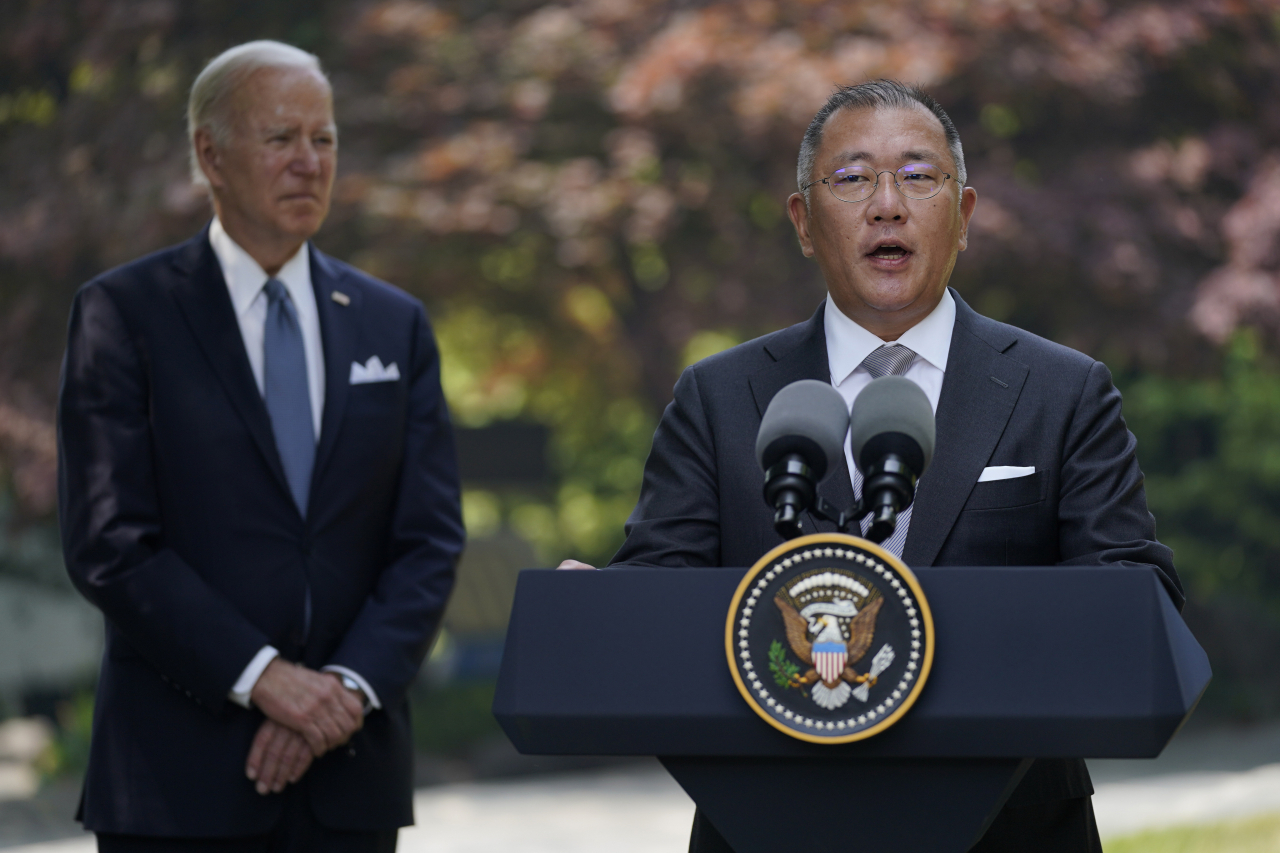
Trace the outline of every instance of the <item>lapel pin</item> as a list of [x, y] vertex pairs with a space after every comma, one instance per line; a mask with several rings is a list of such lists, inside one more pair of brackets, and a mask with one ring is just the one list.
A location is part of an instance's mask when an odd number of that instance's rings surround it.
[[344, 307], [350, 305], [350, 297], [344, 293], [335, 290], [331, 292], [331, 297], [334, 302]]

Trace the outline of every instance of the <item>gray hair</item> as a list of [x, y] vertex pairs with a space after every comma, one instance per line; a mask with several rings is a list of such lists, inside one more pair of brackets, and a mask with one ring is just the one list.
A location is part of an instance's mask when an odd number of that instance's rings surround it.
[[300, 68], [314, 71], [328, 82], [317, 56], [279, 41], [257, 40], [229, 48], [208, 63], [194, 81], [189, 97], [187, 115], [187, 129], [190, 148], [191, 179], [198, 185], [208, 186], [207, 179], [200, 167], [195, 145], [195, 134], [198, 129], [206, 129], [220, 147], [230, 141], [231, 129], [227, 107], [231, 95], [255, 72], [264, 68]]
[[813, 168], [826, 124], [830, 117], [839, 110], [866, 108], [882, 109], [924, 107], [940, 121], [950, 153], [956, 165], [958, 186], [962, 188], [967, 184], [967, 174], [960, 137], [953, 122], [940, 104], [920, 88], [886, 78], [850, 86], [839, 86], [811, 121], [803, 137], [798, 157], [797, 176], [798, 190], [803, 193], [807, 209], [810, 199], [810, 188], [805, 187], [812, 179]]

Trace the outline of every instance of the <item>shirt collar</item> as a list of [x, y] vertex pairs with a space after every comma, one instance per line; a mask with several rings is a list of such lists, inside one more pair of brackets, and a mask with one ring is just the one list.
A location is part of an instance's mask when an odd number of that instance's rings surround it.
[[[839, 385], [855, 370], [870, 353], [886, 342], [845, 316], [828, 295], [824, 321], [829, 365], [833, 384]], [[956, 313], [955, 302], [948, 289], [944, 291], [941, 301], [930, 314], [902, 335], [896, 342], [908, 347], [945, 374]]]
[[[221, 267], [237, 317], [243, 316], [262, 291], [265, 284], [270, 277], [254, 259], [227, 234], [219, 219], [215, 216], [209, 228], [209, 241]], [[284, 284], [295, 306], [299, 305], [311, 286], [309, 263], [309, 253], [305, 242], [299, 249], [281, 268], [275, 277]]]

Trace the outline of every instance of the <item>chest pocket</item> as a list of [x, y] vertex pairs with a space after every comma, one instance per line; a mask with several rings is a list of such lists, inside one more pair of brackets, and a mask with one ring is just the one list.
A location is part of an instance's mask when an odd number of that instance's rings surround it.
[[1044, 500], [1047, 483], [1047, 471], [1040, 470], [1027, 476], [976, 483], [964, 507], [964, 511], [1014, 508], [1034, 504]]
[[357, 417], [378, 417], [395, 415], [402, 410], [406, 391], [405, 380], [399, 379], [387, 381], [360, 383], [351, 386], [348, 393], [347, 414]]

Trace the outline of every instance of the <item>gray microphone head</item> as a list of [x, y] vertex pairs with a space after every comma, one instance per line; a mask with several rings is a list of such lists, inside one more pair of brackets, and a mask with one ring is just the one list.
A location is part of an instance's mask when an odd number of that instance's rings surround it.
[[849, 411], [842, 397], [830, 384], [815, 380], [800, 380], [786, 386], [776, 394], [766, 409], [757, 435], [756, 456], [762, 469], [767, 470], [787, 454], [794, 453], [801, 455], [819, 481], [835, 465], [842, 454], [849, 423]]
[[889, 452], [898, 454], [914, 471], [917, 477], [924, 473], [931, 461], [934, 452], [936, 437], [935, 416], [925, 392], [914, 382], [901, 376], [885, 376], [874, 380], [863, 389], [854, 401], [850, 426], [851, 451], [856, 465], [863, 473], [875, 461], [871, 457]]

